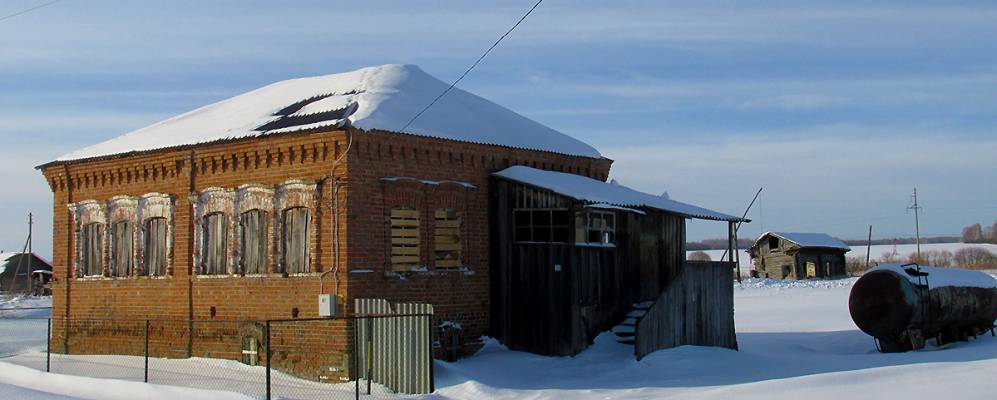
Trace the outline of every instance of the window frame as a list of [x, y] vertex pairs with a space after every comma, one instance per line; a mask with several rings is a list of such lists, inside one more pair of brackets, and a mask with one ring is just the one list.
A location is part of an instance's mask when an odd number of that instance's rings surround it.
[[[576, 213], [575, 240], [575, 245], [592, 246], [615, 247], [617, 240], [616, 229], [618, 217], [617, 212], [592, 209], [587, 209]], [[594, 232], [599, 239], [594, 241], [591, 239]], [[599, 221], [599, 225], [593, 225], [594, 221]], [[610, 223], [606, 223], [607, 219]], [[596, 216], [600, 218], [593, 218]]]
[[[516, 243], [535, 243], [566, 244], [570, 243], [570, 233], [571, 227], [570, 214], [570, 210], [566, 208], [513, 208], [513, 241]], [[555, 223], [555, 213], [562, 215], [563, 219], [562, 223]], [[528, 240], [524, 237], [519, 235], [525, 230], [529, 231], [530, 235]], [[528, 214], [527, 223], [523, 224], [520, 216]], [[546, 233], [546, 238], [539, 238], [537, 232], [541, 231]], [[543, 216], [541, 220], [538, 222], [537, 216]], [[557, 240], [559, 234], [555, 232], [560, 232], [561, 240]]]
[[[780, 244], [781, 246], [781, 239], [775, 236], [770, 235], [768, 239], [767, 238], [768, 244], [768, 248], [770, 253], [779, 252], [781, 251]], [[773, 243], [775, 243], [775, 245], [773, 248]]]

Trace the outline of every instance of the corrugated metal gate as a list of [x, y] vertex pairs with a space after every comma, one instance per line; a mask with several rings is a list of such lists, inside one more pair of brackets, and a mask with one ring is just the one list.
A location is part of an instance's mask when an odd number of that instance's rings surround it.
[[424, 303], [397, 303], [393, 305], [384, 299], [355, 299], [356, 346], [357, 352], [358, 378], [379, 383], [398, 393], [413, 394], [426, 394], [434, 392], [431, 325], [433, 310], [433, 305]]

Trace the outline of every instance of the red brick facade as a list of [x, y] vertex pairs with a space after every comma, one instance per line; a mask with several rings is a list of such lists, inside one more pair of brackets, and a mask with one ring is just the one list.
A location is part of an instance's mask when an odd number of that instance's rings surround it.
[[[469, 349], [488, 331], [489, 267], [488, 174], [511, 165], [524, 165], [606, 179], [612, 161], [377, 131], [363, 132], [350, 129], [331, 132], [286, 134], [221, 142], [85, 161], [49, 164], [41, 168], [54, 193], [53, 316], [76, 318], [144, 318], [186, 320], [255, 320], [317, 317], [319, 291], [338, 294], [350, 313], [354, 298], [382, 298], [392, 301], [428, 302], [434, 304], [437, 322], [452, 321], [462, 324]], [[291, 181], [313, 186], [311, 245], [309, 272], [287, 276], [277, 273], [241, 276], [234, 274], [197, 276], [199, 198], [206, 189], [218, 188], [234, 192], [247, 185], [277, 192]], [[172, 233], [166, 277], [76, 277], [78, 226], [70, 206], [89, 201], [106, 204], [118, 196], [138, 197], [157, 192], [172, 198]], [[408, 272], [391, 272], [388, 210], [397, 205], [420, 211], [423, 270]], [[433, 211], [439, 209], [455, 209], [461, 218], [461, 257], [465, 268], [438, 270], [433, 264]], [[345, 323], [327, 359], [341, 360], [349, 350]], [[268, 271], [276, 270], [279, 229], [272, 228]], [[275, 197], [274, 213], [288, 204]], [[349, 365], [330, 363], [338, 370], [345, 370]]]

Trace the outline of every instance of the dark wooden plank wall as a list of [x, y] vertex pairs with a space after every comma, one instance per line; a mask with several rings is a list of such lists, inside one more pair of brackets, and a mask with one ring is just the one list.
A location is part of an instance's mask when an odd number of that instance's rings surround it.
[[734, 326], [733, 311], [733, 263], [725, 262], [686, 262], [674, 281], [668, 285], [644, 318], [639, 321], [636, 331], [635, 342], [635, 354], [639, 360], [653, 351], [685, 345], [719, 346], [733, 349], [737, 348]]
[[[617, 212], [616, 247], [578, 246], [573, 244], [515, 243], [513, 237], [512, 214], [516, 184], [501, 180], [493, 180], [491, 192], [492, 259], [491, 282], [491, 334], [512, 349], [550, 355], [573, 355], [585, 349], [597, 335], [622, 321], [632, 304], [641, 300], [656, 298], [661, 287], [675, 279], [684, 260], [685, 226], [683, 218], [660, 213], [645, 215], [622, 211]], [[573, 211], [581, 211], [582, 204], [575, 203]], [[642, 293], [642, 282], [650, 282], [644, 289], [650, 293]]]

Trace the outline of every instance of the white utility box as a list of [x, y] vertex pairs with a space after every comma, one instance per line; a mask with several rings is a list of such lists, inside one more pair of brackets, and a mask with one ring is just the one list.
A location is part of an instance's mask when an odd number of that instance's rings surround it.
[[330, 294], [319, 294], [319, 309], [318, 313], [320, 317], [336, 317], [336, 305], [334, 296]]

